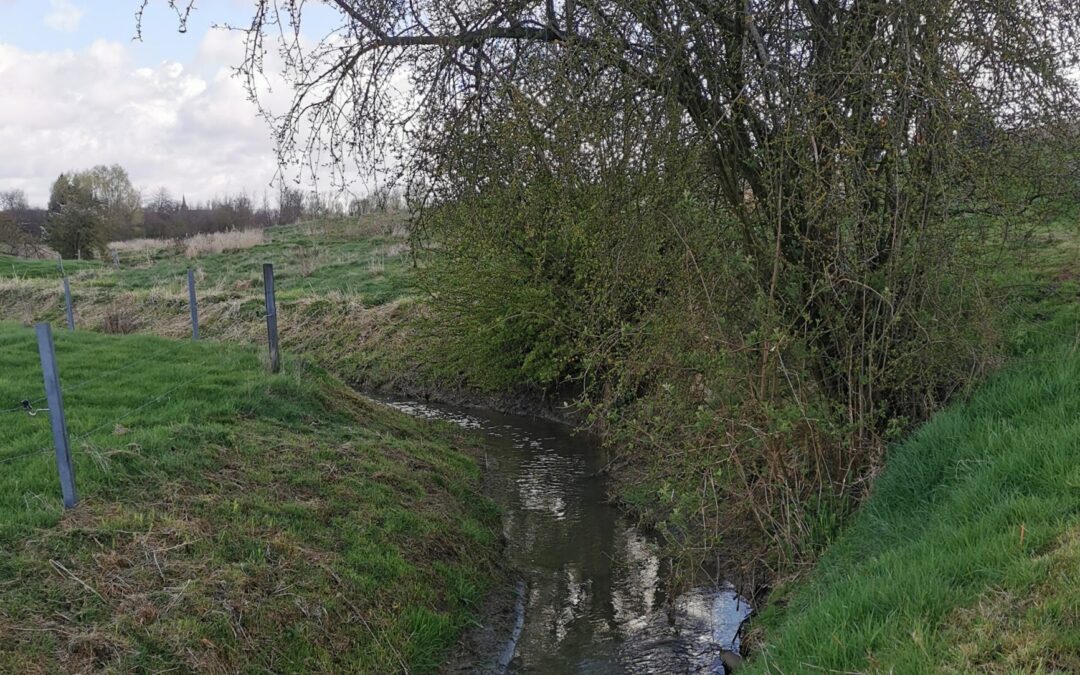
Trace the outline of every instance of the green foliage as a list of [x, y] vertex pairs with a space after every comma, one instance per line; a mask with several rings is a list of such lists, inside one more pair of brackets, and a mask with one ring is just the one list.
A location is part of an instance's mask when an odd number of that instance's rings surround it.
[[104, 217], [100, 202], [95, 197], [90, 185], [76, 177], [70, 177], [62, 174], [53, 185], [49, 202], [49, 212], [46, 225], [46, 243], [65, 258], [77, 259], [103, 257], [107, 236]]
[[669, 505], [644, 502], [647, 514], [679, 541], [705, 536], [707, 545], [738, 535], [765, 568], [804, 560], [833, 538], [853, 504], [854, 491], [875, 469], [882, 438], [900, 435], [974, 380], [994, 360], [996, 336], [985, 294], [988, 278], [978, 256], [982, 240], [961, 220], [936, 221], [907, 246], [896, 245], [877, 259], [866, 222], [853, 218], [829, 224], [838, 249], [800, 257], [777, 252], [767, 263], [748, 252], [735, 213], [701, 186], [707, 184], [706, 158], [682, 149], [662, 129], [645, 140], [641, 156], [596, 158], [585, 138], [607, 134], [601, 122], [572, 106], [552, 105], [537, 114], [550, 118], [551, 134], [540, 137], [510, 122], [489, 132], [500, 143], [466, 143], [459, 171], [463, 184], [486, 180], [482, 192], [466, 187], [424, 215], [419, 232], [427, 237], [423, 283], [431, 298], [432, 361], [472, 384], [488, 390], [534, 387], [550, 395], [576, 395], [625, 465], [625, 484], [671, 485], [676, 494]]
[[138, 236], [142, 219], [141, 196], [131, 183], [127, 171], [119, 165], [115, 164], [110, 166], [101, 165], [72, 174], [71, 180], [82, 188], [88, 191], [100, 208], [106, 238], [112, 240]]

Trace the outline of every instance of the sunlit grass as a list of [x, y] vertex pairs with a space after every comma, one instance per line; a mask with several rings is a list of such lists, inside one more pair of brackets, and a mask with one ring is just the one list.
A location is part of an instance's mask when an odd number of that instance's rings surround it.
[[[46, 413], [0, 412], [0, 670], [152, 672], [170, 669], [223, 672], [429, 672], [435, 669], [476, 611], [498, 549], [498, 513], [479, 493], [480, 474], [475, 462], [455, 449], [469, 441], [366, 402], [318, 370], [290, 357], [282, 374], [268, 375], [261, 354], [242, 346], [56, 330], [56, 349], [73, 449], [80, 502], [71, 512], [62, 509]], [[28, 399], [45, 408], [34, 331], [0, 322], [0, 410]]]

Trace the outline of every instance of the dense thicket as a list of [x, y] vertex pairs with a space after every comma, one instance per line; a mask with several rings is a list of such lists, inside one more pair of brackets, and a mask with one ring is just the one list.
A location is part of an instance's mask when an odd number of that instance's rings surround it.
[[[1069, 137], [1077, 89], [1067, 74], [1077, 63], [1080, 5], [1062, 0], [652, 0], [532, 2], [424, 0], [406, 3], [334, 0], [341, 24], [318, 45], [301, 39], [304, 3], [256, 3], [243, 70], [256, 97], [270, 38], [296, 92], [293, 107], [272, 119], [283, 157], [307, 156], [313, 166], [365, 163], [390, 151], [412, 179], [418, 241], [430, 254], [432, 302], [450, 347], [439, 354], [475, 380], [493, 387], [527, 383], [554, 389], [572, 386], [627, 453], [658, 468], [664, 501], [716, 534], [729, 523], [767, 536], [779, 558], [793, 558], [827, 534], [872, 470], [881, 439], [927, 414], [983, 369], [992, 355], [992, 309], [984, 299], [978, 264], [990, 227], [1062, 189], [1066, 163], [1045, 160], [1056, 140]], [[754, 505], [739, 520], [721, 505]], [[409, 96], [392, 88], [410, 76]]]

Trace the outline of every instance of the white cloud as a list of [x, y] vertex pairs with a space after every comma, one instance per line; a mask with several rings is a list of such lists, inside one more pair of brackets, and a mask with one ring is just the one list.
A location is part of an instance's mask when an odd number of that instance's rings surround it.
[[63, 32], [72, 32], [76, 31], [85, 13], [83, 9], [73, 3], [69, 0], [51, 0], [51, 9], [46, 15], [44, 20], [47, 25], [55, 30]]
[[185, 194], [189, 202], [243, 190], [260, 196], [277, 170], [271, 135], [237, 81], [222, 74], [220, 35], [212, 34], [204, 42], [208, 48], [190, 64], [164, 62], [153, 67], [135, 67], [128, 44], [100, 40], [83, 51], [33, 52], [0, 43], [0, 82], [4, 82], [4, 103], [0, 108], [0, 189], [23, 188], [34, 203], [44, 205], [51, 184], [61, 172], [117, 162], [127, 169], [137, 187], [148, 193], [162, 185], [175, 194]]

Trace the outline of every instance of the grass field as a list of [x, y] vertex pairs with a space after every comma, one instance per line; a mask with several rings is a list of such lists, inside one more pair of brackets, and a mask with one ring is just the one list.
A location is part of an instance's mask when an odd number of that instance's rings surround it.
[[[119, 253], [120, 269], [97, 261], [64, 261], [64, 268], [72, 280], [73, 288], [84, 294], [113, 295], [123, 292], [142, 294], [152, 291], [186, 288], [186, 268], [196, 269], [199, 291], [214, 295], [242, 292], [252, 288], [261, 288], [263, 262], [274, 263], [280, 298], [285, 301], [334, 293], [355, 297], [368, 306], [383, 304], [414, 292], [412, 262], [405, 244], [405, 234], [399, 218], [377, 214], [362, 221], [326, 220], [271, 227], [263, 231], [261, 243], [241, 249], [188, 257], [184, 241], [163, 241], [144, 250], [124, 250]], [[58, 264], [51, 260], [29, 260], [0, 255], [0, 280], [60, 280]]]
[[[411, 374], [416, 368], [403, 367], [400, 339], [421, 307], [417, 302], [416, 273], [400, 216], [376, 214], [357, 221], [330, 220], [267, 228], [251, 247], [187, 257], [185, 241], [142, 241], [120, 251], [120, 269], [97, 262], [64, 263], [70, 279], [77, 328], [108, 333], [143, 333], [180, 339], [191, 335], [186, 274], [187, 267], [194, 268], [199, 301], [200, 333], [204, 339], [250, 344], [265, 342], [262, 263], [274, 262], [281, 341], [286, 352], [303, 353], [347, 381], [373, 387]], [[0, 259], [0, 317], [28, 325], [43, 320], [62, 326], [65, 320], [61, 278], [55, 261]]]
[[[59, 261], [53, 260], [35, 260], [19, 258], [8, 255], [0, 254], [0, 277], [18, 277], [36, 279], [57, 279], [61, 278]], [[64, 261], [64, 270], [69, 274], [104, 270], [104, 266], [99, 261]]]
[[[472, 442], [456, 432], [412, 420], [362, 399], [323, 372], [291, 357], [282, 374], [270, 376], [258, 352], [236, 345], [56, 331], [56, 346], [81, 500], [75, 510], [62, 511], [46, 413], [0, 412], [0, 672], [159, 672], [173, 670], [220, 672], [432, 672], [452, 648], [490, 583], [499, 546], [498, 511], [479, 494], [480, 472], [474, 460], [459, 450]], [[43, 395], [33, 329], [0, 321], [0, 410]]]
[[89, 278], [90, 285], [127, 291], [139, 291], [184, 284], [188, 266], [195, 268], [208, 291], [262, 287], [262, 262], [275, 262], [275, 278], [281, 288], [280, 297], [284, 300], [318, 296], [333, 292], [358, 297], [367, 305], [377, 305], [396, 299], [413, 291], [410, 259], [394, 220], [377, 220], [373, 218], [360, 227], [354, 222], [330, 221], [305, 223], [269, 228], [264, 231], [263, 243], [250, 248], [190, 258], [183, 255], [183, 246], [172, 247], [143, 256], [136, 252], [125, 254], [121, 259], [122, 270]]
[[761, 647], [747, 672], [801, 673], [806, 672], [1080, 672], [1080, 283], [1080, 239], [1066, 230], [1049, 236], [1027, 267], [1003, 271], [1002, 288], [1017, 311], [1009, 327], [1010, 364], [970, 398], [940, 413], [903, 444], [893, 448], [866, 504], [808, 577], [777, 590], [755, 629]]

